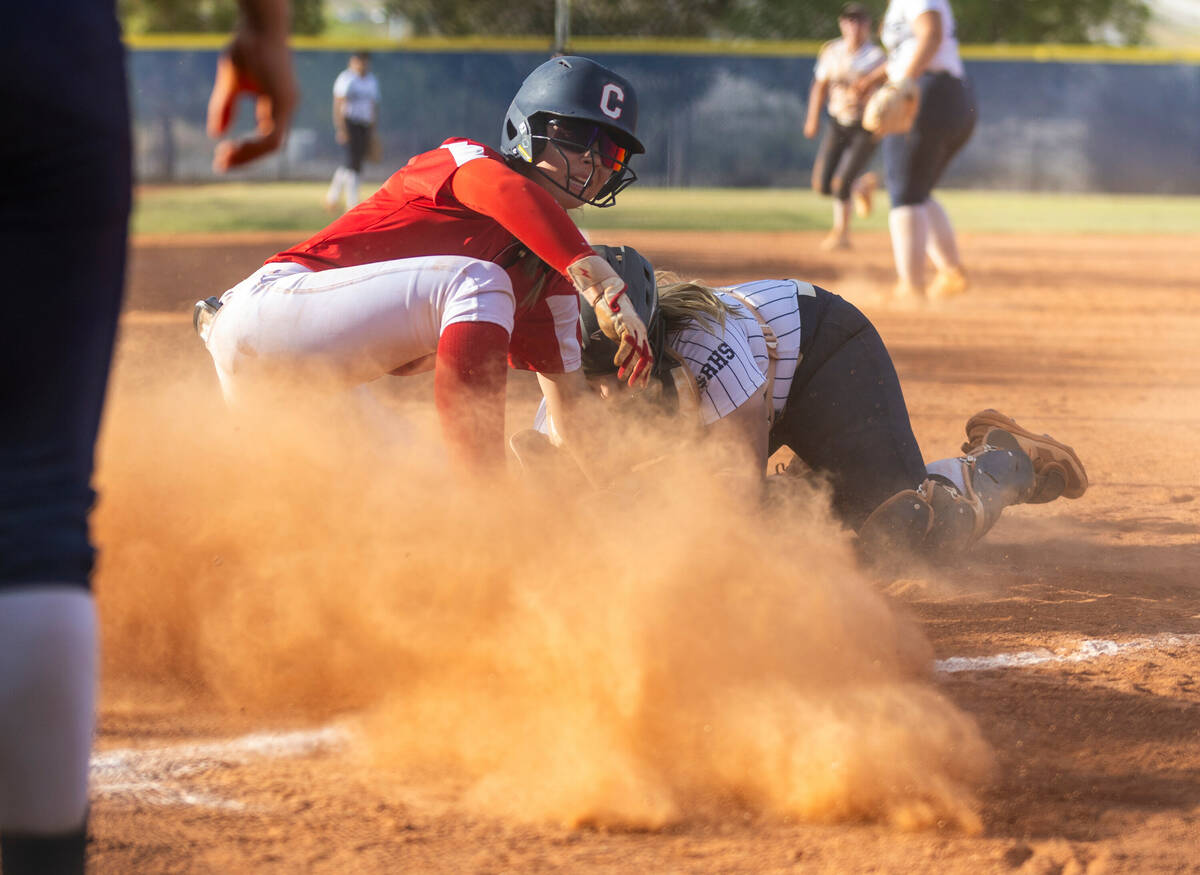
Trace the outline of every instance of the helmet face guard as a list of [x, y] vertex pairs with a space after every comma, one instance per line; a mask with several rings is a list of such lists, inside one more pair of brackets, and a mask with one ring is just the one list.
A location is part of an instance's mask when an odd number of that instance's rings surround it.
[[[616, 194], [637, 179], [628, 162], [632, 155], [644, 152], [644, 148], [636, 136], [637, 100], [633, 87], [627, 80], [587, 57], [565, 56], [545, 62], [526, 78], [509, 107], [501, 133], [501, 153], [534, 165], [547, 148], [556, 148], [565, 160], [568, 152], [590, 155], [594, 168], [580, 191], [575, 191], [569, 178], [565, 185], [544, 177], [580, 201], [601, 207], [612, 205]], [[579, 197], [591, 182], [598, 166], [611, 170], [612, 175], [595, 195], [587, 199]]]
[[[551, 117], [543, 119], [534, 119], [533, 127], [545, 133], [531, 133], [534, 158], [540, 157], [548, 149], [556, 150], [564, 166], [568, 165], [568, 154], [583, 155], [591, 168], [587, 178], [575, 187], [569, 176], [563, 185], [538, 168], [534, 167], [550, 183], [584, 203], [599, 207], [611, 207], [617, 194], [637, 179], [637, 174], [628, 166], [632, 151], [619, 144], [612, 131], [605, 126], [585, 120]], [[584, 194], [601, 168], [612, 173], [604, 184], [591, 198], [585, 198]]]

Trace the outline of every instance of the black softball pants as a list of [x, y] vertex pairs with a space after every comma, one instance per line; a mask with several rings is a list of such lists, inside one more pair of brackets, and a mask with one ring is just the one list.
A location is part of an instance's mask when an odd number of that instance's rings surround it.
[[884, 138], [882, 146], [886, 183], [893, 207], [920, 205], [929, 198], [951, 160], [969, 140], [977, 120], [977, 109], [972, 88], [969, 82], [944, 72], [923, 74], [919, 79], [920, 105], [912, 128], [906, 134], [895, 134]]
[[361, 173], [363, 163], [369, 147], [372, 127], [371, 125], [350, 121], [348, 118], [345, 122], [348, 139], [345, 145], [345, 153], [344, 166], [357, 173]]
[[815, 297], [799, 296], [802, 327], [801, 357], [786, 407], [771, 429], [771, 452], [786, 445], [811, 468], [830, 477], [833, 509], [844, 522], [856, 530], [879, 504], [901, 490], [915, 488], [926, 476], [923, 458], [910, 424], [907, 408], [892, 360], [877, 330], [855, 306], [818, 286]]
[[877, 147], [877, 142], [872, 134], [866, 131], [860, 124], [843, 125], [830, 118], [819, 146], [813, 170], [814, 187], [819, 193], [845, 201], [850, 199], [854, 182], [866, 169]]

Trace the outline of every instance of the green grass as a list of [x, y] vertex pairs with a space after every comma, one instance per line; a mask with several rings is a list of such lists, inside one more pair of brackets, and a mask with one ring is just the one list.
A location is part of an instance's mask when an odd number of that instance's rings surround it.
[[[960, 231], [998, 233], [1200, 233], [1200, 197], [1181, 197], [1051, 194], [953, 190], [937, 194]], [[775, 231], [827, 229], [830, 219], [829, 201], [805, 189], [659, 189], [634, 187], [621, 194], [618, 205], [609, 209], [586, 208], [575, 215], [584, 229], [641, 229]], [[138, 189], [133, 220], [134, 233], [281, 231], [310, 232], [326, 225], [330, 218], [321, 206], [325, 183], [251, 183], [240, 182], [184, 186], [149, 186]], [[886, 229], [886, 195], [877, 196], [877, 211], [869, 220], [856, 220], [857, 229]]]

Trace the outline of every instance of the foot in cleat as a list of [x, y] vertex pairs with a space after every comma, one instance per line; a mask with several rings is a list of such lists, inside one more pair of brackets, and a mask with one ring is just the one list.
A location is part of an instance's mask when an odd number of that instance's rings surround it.
[[1089, 485], [1085, 468], [1073, 449], [1045, 434], [1036, 434], [1018, 425], [1015, 420], [993, 409], [987, 409], [972, 416], [966, 423], [967, 442], [963, 446], [964, 452], [969, 452], [988, 442], [988, 435], [994, 428], [1009, 434], [1033, 463], [1035, 483], [1031, 496], [1024, 500], [1028, 503], [1045, 503], [1060, 497], [1075, 499], [1083, 495]]

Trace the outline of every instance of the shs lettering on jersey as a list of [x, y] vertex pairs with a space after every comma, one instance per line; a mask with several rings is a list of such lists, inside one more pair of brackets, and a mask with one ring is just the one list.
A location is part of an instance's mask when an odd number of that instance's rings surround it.
[[702, 391], [707, 387], [709, 380], [715, 378], [720, 371], [736, 358], [736, 353], [727, 343], [721, 342], [699, 369], [696, 378], [697, 390]]

